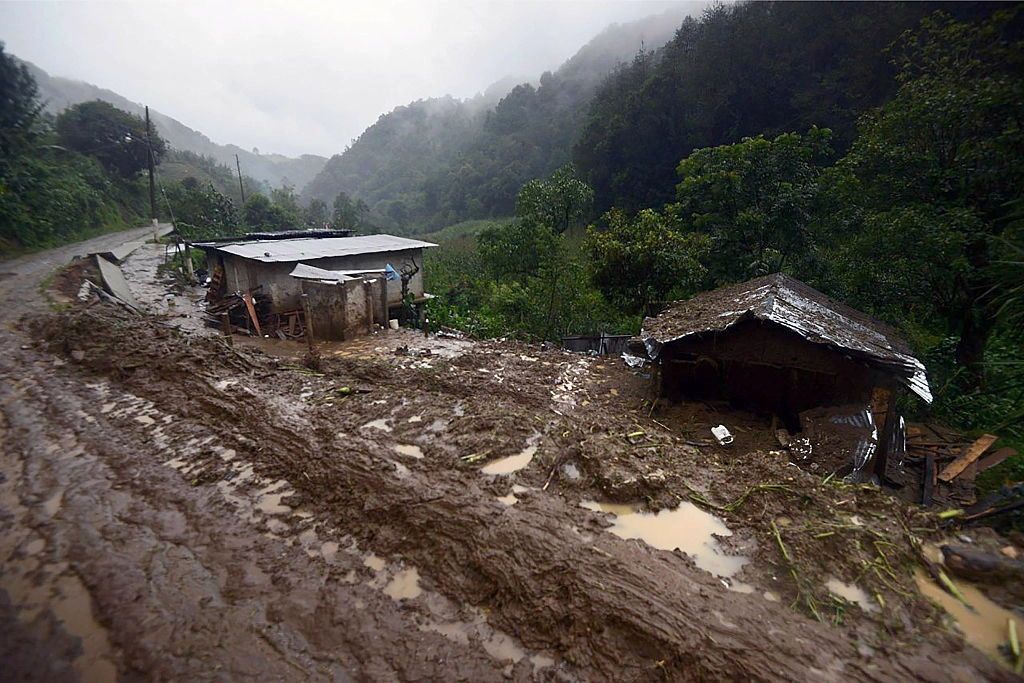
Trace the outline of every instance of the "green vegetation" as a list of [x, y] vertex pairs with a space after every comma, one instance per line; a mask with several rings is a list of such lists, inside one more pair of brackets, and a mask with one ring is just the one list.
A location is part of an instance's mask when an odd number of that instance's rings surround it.
[[[139, 162], [140, 136], [145, 136], [144, 123], [137, 117], [89, 102], [72, 108], [55, 123], [42, 113], [35, 82], [25, 66], [6, 53], [0, 43], [0, 258], [124, 227], [137, 222], [146, 210], [145, 190], [134, 171]], [[161, 151], [164, 143], [154, 135], [154, 146]], [[142, 164], [145, 165], [145, 146], [142, 142]]]
[[441, 248], [427, 252], [425, 269], [427, 290], [442, 296], [430, 302], [427, 312], [433, 324], [457, 328], [480, 337], [512, 336], [527, 339], [554, 339], [578, 331], [624, 331], [636, 328], [640, 318], [621, 312], [605, 300], [596, 288], [579, 233], [590, 207], [590, 188], [580, 181], [571, 167], [559, 168], [549, 179], [530, 181], [518, 195], [516, 217], [487, 225], [481, 222], [465, 223], [438, 232], [450, 235]]
[[[648, 187], [650, 167], [642, 168], [644, 191], [635, 194], [624, 184], [605, 196], [629, 198], [590, 227], [582, 241], [570, 229], [585, 217], [591, 194], [572, 195], [580, 180], [568, 169], [522, 187], [515, 222], [479, 232], [475, 245], [465, 240], [432, 256], [431, 287], [444, 298], [433, 304], [434, 319], [479, 334], [552, 339], [566, 333], [637, 332], [639, 316], [664, 301], [781, 269], [902, 329], [927, 365], [936, 398], [930, 414], [969, 432], [996, 431], [1019, 448], [1024, 442], [1024, 219], [1024, 136], [1020, 128], [1024, 89], [1020, 11], [1008, 10], [972, 24], [937, 13], [877, 50], [893, 61], [893, 78], [884, 101], [865, 109], [849, 133], [809, 125], [804, 132], [761, 133], [732, 143], [696, 149], [674, 160], [675, 177], [667, 188]], [[762, 17], [760, 5], [710, 11], [703, 23], [684, 27], [679, 36], [699, 36], [689, 60], [702, 60], [699, 50], [707, 35], [750, 13]], [[801, 3], [777, 10], [785, 18], [803, 10], [802, 27], [822, 9]], [[1019, 457], [988, 474], [988, 485], [1024, 467]], [[655, 121], [664, 115], [656, 98], [644, 102], [643, 115]], [[693, 96], [677, 90], [672, 112]], [[614, 174], [620, 181], [634, 172], [629, 164]], [[638, 207], [638, 198], [665, 198]]]

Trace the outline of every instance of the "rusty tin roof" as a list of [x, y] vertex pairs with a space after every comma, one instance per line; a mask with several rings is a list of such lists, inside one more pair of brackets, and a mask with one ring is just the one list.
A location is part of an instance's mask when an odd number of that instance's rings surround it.
[[776, 323], [802, 336], [809, 341], [843, 350], [862, 358], [899, 376], [912, 391], [928, 402], [933, 400], [923, 364], [913, 356], [910, 347], [898, 337], [894, 329], [882, 322], [831, 298], [782, 272], [767, 276], [697, 294], [689, 300], [674, 303], [658, 316], [645, 319], [641, 336], [651, 358], [656, 358], [663, 345], [691, 336], [711, 332], [721, 332], [742, 321], [756, 319]]

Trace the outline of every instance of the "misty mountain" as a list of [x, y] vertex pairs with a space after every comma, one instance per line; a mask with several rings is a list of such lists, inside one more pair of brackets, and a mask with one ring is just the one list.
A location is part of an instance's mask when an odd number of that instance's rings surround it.
[[[234, 145], [221, 145], [213, 142], [208, 137], [173, 118], [150, 108], [150, 115], [156, 129], [174, 149], [207, 156], [231, 168], [235, 168], [235, 153], [239, 156], [243, 173], [275, 188], [287, 182], [300, 190], [320, 172], [327, 160], [318, 155], [302, 155], [298, 159], [276, 154], [257, 154]], [[141, 116], [145, 107], [117, 93], [85, 82], [51, 75], [32, 63], [22, 60], [38, 84], [40, 98], [45, 104], [45, 111], [55, 115], [67, 107], [86, 101], [103, 100], [119, 108]]]
[[468, 219], [511, 215], [517, 190], [531, 178], [544, 176], [570, 160], [571, 149], [597, 87], [620, 64], [630, 61], [638, 51], [653, 49], [669, 41], [687, 13], [698, 11], [704, 4], [694, 3], [632, 23], [611, 25], [553, 72], [546, 72], [533, 82], [502, 80], [468, 101], [445, 97], [416, 101], [383, 115], [342, 153], [332, 157], [303, 193], [304, 200], [319, 199], [329, 203], [342, 191], [369, 204], [372, 222], [396, 231], [415, 231]]
[[898, 88], [889, 45], [937, 9], [969, 22], [985, 18], [999, 3], [926, 2], [874, 3], [818, 2], [748, 2], [713, 7], [698, 18], [687, 19], [666, 46], [617, 69], [591, 100], [590, 111], [577, 140], [572, 158], [595, 191], [595, 206], [600, 212], [613, 206], [630, 210], [663, 204], [674, 199], [678, 164], [696, 149], [735, 143], [748, 136], [803, 132], [815, 125], [833, 130], [833, 144], [841, 153], [855, 137], [859, 116], [886, 101]]

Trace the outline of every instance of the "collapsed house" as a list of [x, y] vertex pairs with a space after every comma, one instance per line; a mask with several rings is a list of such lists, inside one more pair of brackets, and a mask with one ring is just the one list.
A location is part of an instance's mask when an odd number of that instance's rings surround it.
[[907, 389], [930, 403], [932, 397], [923, 365], [890, 326], [845, 305], [788, 276], [780, 273], [709, 291], [672, 305], [658, 316], [645, 319], [641, 339], [654, 366], [653, 379], [657, 396], [669, 399], [719, 399], [748, 410], [778, 416], [792, 434], [800, 432], [814, 408], [837, 407], [817, 417], [850, 434], [851, 463], [848, 470], [884, 477], [888, 455], [901, 452], [903, 421], [895, 412], [895, 392]]
[[367, 332], [377, 325], [386, 325], [393, 311], [405, 305], [407, 298], [413, 306], [422, 306], [431, 296], [424, 291], [422, 264], [423, 250], [437, 245], [427, 242], [383, 234], [359, 236], [195, 242], [190, 245], [204, 251], [211, 278], [208, 296], [213, 314], [221, 315], [239, 314], [242, 323], [258, 334], [274, 334], [283, 338], [296, 338], [312, 328], [317, 339], [347, 339]]

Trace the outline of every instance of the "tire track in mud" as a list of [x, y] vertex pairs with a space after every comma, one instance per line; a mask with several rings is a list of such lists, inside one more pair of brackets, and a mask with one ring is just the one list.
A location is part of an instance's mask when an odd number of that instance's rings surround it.
[[[442, 678], [451, 673], [475, 680], [502, 680], [502, 666], [487, 655], [411, 625], [399, 604], [372, 588], [345, 580], [359, 562], [339, 552], [330, 563], [242, 518], [217, 487], [193, 486], [166, 463], [166, 448], [189, 437], [192, 451], [210, 434], [178, 416], [158, 413], [151, 403], [69, 372], [54, 376], [52, 363], [18, 352], [18, 383], [4, 383], [0, 398], [5, 425], [4, 506], [4, 548], [3, 592], [9, 599], [3, 622], [24, 633], [22, 652], [3, 652], [6, 671], [28, 671], [39, 664], [28, 654], [50, 651], [58, 674], [94, 680], [153, 678], [264, 677], [288, 680], [315, 678]], [[43, 562], [27, 561], [25, 548], [38, 546], [37, 537], [44, 542]], [[37, 585], [31, 606], [17, 585]]]
[[[398, 477], [381, 440], [344, 431], [314, 415], [307, 424], [280, 410], [290, 393], [278, 388], [287, 373], [276, 374], [273, 383], [246, 378], [247, 395], [230, 399], [210, 393], [210, 384], [238, 374], [212, 354], [186, 366], [173, 359], [157, 371], [129, 373], [117, 381], [131, 391], [146, 392], [157, 406], [222, 433], [224, 442], [253, 463], [260, 476], [288, 481], [308, 508], [354, 536], [359, 545], [381, 555], [400, 555], [449, 598], [485, 608], [490, 622], [521, 640], [528, 648], [553, 650], [570, 667], [589, 679], [614, 680], [668, 679], [755, 680], [970, 680], [980, 671], [996, 680], [1011, 678], [974, 650], [949, 651], [944, 643], [925, 643], [914, 653], [881, 650], [871, 659], [863, 658], [842, 631], [809, 621], [783, 606], [728, 592], [684, 556], [656, 551], [603, 534], [581, 534], [578, 528], [601, 530], [596, 518], [551, 495], [532, 495], [513, 507], [502, 506], [484, 491], [476, 472], [412, 470]], [[102, 342], [121, 358], [130, 358], [138, 345], [110, 337]], [[224, 471], [224, 463], [212, 455], [205, 466], [210, 476]], [[521, 665], [508, 672], [520, 678], [528, 674], [528, 666]], [[86, 357], [102, 369], [110, 364]]]

